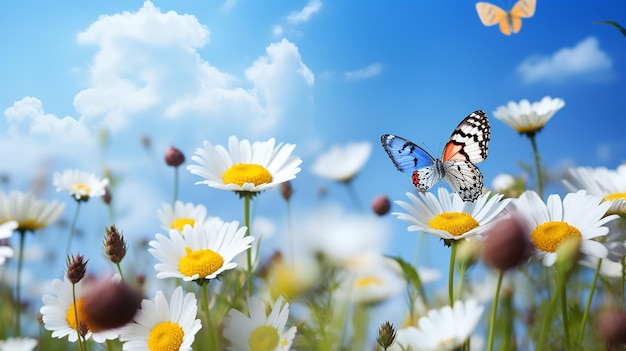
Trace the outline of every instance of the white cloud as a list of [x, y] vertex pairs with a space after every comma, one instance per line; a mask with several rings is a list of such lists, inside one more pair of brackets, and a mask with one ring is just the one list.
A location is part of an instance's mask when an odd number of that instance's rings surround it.
[[[98, 46], [98, 50], [89, 67], [89, 87], [78, 93], [74, 99], [75, 108], [79, 112], [81, 121], [88, 125], [103, 125], [115, 131], [128, 127], [132, 120], [152, 118], [146, 116], [164, 116], [171, 119], [199, 117], [204, 121], [210, 120], [214, 127], [225, 126], [246, 126], [248, 131], [267, 131], [296, 106], [292, 102], [311, 98], [313, 75], [303, 62], [296, 46], [286, 40], [271, 44], [266, 49], [266, 56], [262, 56], [243, 72], [237, 74], [246, 77], [248, 81], [221, 70], [202, 58], [197, 50], [209, 42], [210, 31], [192, 15], [180, 15], [172, 11], [163, 13], [147, 0], [141, 9], [134, 13], [128, 12], [101, 17], [86, 30], [78, 34], [78, 43]], [[269, 74], [274, 74], [271, 78], [265, 78]], [[296, 89], [285, 88], [294, 85]]]
[[32, 97], [26, 97], [21, 100], [17, 101], [10, 107], [4, 110], [4, 114], [8, 123], [8, 135], [14, 137], [22, 137], [64, 143], [69, 143], [84, 142], [91, 138], [89, 130], [75, 119], [68, 116], [61, 118], [44, 112], [42, 103], [39, 99]]
[[296, 11], [292, 12], [287, 18], [288, 21], [292, 23], [299, 23], [308, 21], [312, 16], [320, 10], [322, 6], [322, 2], [319, 0], [310, 0], [305, 7], [301, 10], [296, 12]]
[[283, 35], [284, 31], [282, 27], [283, 26], [278, 25], [274, 25], [272, 29], [272, 33], [275, 37], [279, 37]]
[[358, 80], [370, 78], [379, 75], [382, 71], [382, 64], [378, 63], [374, 63], [362, 68], [357, 70], [345, 72], [344, 75], [345, 79], [352, 80]]
[[540, 81], [546, 81], [557, 82], [575, 76], [587, 76], [594, 73], [596, 79], [601, 79], [611, 72], [612, 62], [608, 55], [599, 48], [598, 40], [593, 37], [588, 37], [573, 47], [562, 48], [550, 56], [533, 56], [523, 61], [516, 69], [525, 83], [532, 83]]

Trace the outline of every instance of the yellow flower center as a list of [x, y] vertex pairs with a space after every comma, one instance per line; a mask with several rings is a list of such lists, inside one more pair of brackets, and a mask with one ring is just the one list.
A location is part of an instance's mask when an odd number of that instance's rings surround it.
[[516, 126], [515, 129], [521, 134], [525, 134], [534, 133], [542, 129], [544, 125], [525, 125], [521, 126]]
[[90, 193], [90, 188], [88, 185], [80, 183], [75, 183], [77, 184], [73, 184], [73, 189], [75, 193], [89, 195]]
[[191, 276], [198, 274], [201, 279], [215, 272], [222, 267], [224, 260], [220, 254], [208, 249], [204, 250], [204, 249], [192, 251], [188, 246], [185, 250], [187, 254], [180, 259], [178, 268], [183, 275], [187, 276]]
[[580, 231], [576, 228], [564, 222], [546, 222], [536, 227], [531, 234], [531, 239], [537, 249], [546, 252], [555, 252], [560, 243], [565, 239], [571, 237], [581, 237]]
[[170, 322], [160, 322], [152, 329], [148, 338], [148, 349], [151, 351], [174, 351], [179, 350], [183, 342], [184, 333], [182, 328], [178, 324]]
[[182, 232], [185, 225], [189, 225], [193, 227], [196, 221], [192, 218], [184, 217], [182, 218], [178, 218], [171, 223], [171, 228], [176, 229], [181, 232]]
[[265, 167], [255, 164], [246, 164], [240, 163], [232, 166], [223, 173], [222, 177], [225, 184], [235, 184], [242, 186], [246, 183], [251, 183], [257, 186], [263, 184], [270, 183], [272, 180], [272, 175]]
[[621, 192], [623, 193], [616, 193], [610, 194], [605, 196], [605, 199], [611, 201], [621, 199], [626, 200], [626, 192]]
[[250, 347], [250, 351], [271, 351], [276, 349], [279, 344], [279, 340], [280, 338], [277, 331], [274, 327], [264, 325], [259, 327], [253, 331], [248, 342]]
[[78, 320], [87, 324], [87, 327], [90, 331], [91, 329], [87, 320], [86, 321], [86, 316], [84, 312], [84, 306], [83, 301], [82, 297], [76, 301], [76, 303], [69, 306], [66, 313], [66, 319], [69, 326], [75, 331], [78, 324], [76, 320], [76, 315], [78, 316]]
[[445, 231], [454, 236], [459, 236], [479, 226], [479, 223], [469, 214], [462, 212], [447, 212], [438, 214], [431, 219], [429, 223], [429, 226], [434, 229]]
[[366, 276], [357, 280], [355, 285], [359, 288], [365, 288], [369, 286], [374, 286], [374, 285], [378, 286], [382, 286], [384, 283], [382, 280], [377, 277], [370, 276]]
[[34, 218], [31, 218], [20, 221], [18, 221], [18, 230], [27, 230], [34, 231], [38, 229], [42, 228], [46, 226], [45, 222], [39, 222], [35, 219]]

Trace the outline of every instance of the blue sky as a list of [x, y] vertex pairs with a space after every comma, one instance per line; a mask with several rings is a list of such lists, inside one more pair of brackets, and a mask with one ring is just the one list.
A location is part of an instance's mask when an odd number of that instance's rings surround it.
[[[151, 237], [159, 228], [156, 209], [171, 198], [172, 171], [162, 164], [162, 154], [171, 143], [183, 151], [188, 160], [203, 140], [225, 145], [229, 135], [256, 140], [275, 139], [297, 145], [295, 153], [303, 158], [302, 170], [295, 182], [294, 211], [301, 214], [311, 210], [320, 187], [328, 187], [330, 199], [355, 212], [344, 188], [313, 176], [309, 170], [317, 155], [335, 145], [368, 140], [375, 146], [370, 159], [354, 183], [364, 204], [380, 193], [387, 193], [392, 200], [405, 200], [404, 192], [412, 190], [409, 175], [397, 172], [379, 144], [380, 134], [391, 133], [406, 137], [438, 154], [455, 126], [470, 112], [483, 108], [491, 118], [492, 134], [488, 159], [480, 164], [487, 187], [498, 173], [522, 173], [519, 162], [533, 163], [529, 142], [491, 115], [495, 109], [511, 100], [539, 101], [545, 95], [562, 98], [566, 104], [537, 137], [543, 163], [557, 173], [569, 165], [615, 167], [624, 161], [626, 38], [613, 28], [591, 22], [611, 19], [626, 25], [624, 1], [540, 1], [533, 18], [524, 19], [520, 33], [509, 37], [481, 24], [472, 1], [379, 1], [375, 2], [277, 1], [130, 1], [116, 2], [53, 1], [15, 1], [2, 4], [0, 72], [0, 158], [0, 172], [11, 177], [2, 189], [28, 191], [43, 183], [38, 196], [68, 202], [63, 218], [70, 220], [75, 204], [51, 188], [51, 173], [74, 167], [100, 174], [104, 166], [122, 178], [115, 194], [118, 223], [132, 241]], [[243, 206], [234, 195], [193, 185], [198, 178], [181, 169], [181, 199], [206, 204], [210, 214], [238, 220]], [[393, 217], [382, 219], [393, 231], [388, 253], [410, 257], [417, 237]], [[98, 238], [107, 221], [103, 204], [93, 200], [82, 211], [78, 226]], [[267, 193], [258, 202], [259, 213], [276, 218], [279, 229], [284, 223], [284, 205], [276, 191]], [[97, 143], [100, 130], [108, 130], [109, 140], [105, 150]], [[140, 143], [141, 136], [149, 136], [153, 145], [149, 153]], [[495, 4], [509, 10], [514, 1], [494, 0]], [[48, 236], [59, 235], [64, 243], [67, 234], [49, 231]], [[549, 189], [562, 193], [562, 188], [554, 186]]]

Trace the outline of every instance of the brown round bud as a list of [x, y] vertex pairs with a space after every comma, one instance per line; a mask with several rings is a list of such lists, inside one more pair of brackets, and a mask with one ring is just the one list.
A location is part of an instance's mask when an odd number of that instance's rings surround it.
[[391, 207], [391, 204], [388, 197], [386, 195], [382, 194], [378, 196], [373, 200], [371, 205], [373, 212], [380, 216], [386, 215], [389, 211]]
[[109, 187], [107, 187], [109, 186], [105, 187], [105, 192], [103, 196], [101, 197], [103, 201], [106, 205], [109, 205], [111, 203], [112, 197]]
[[88, 287], [87, 291], [83, 297], [83, 310], [91, 331], [99, 331], [117, 328], [126, 324], [132, 320], [141, 304], [141, 295], [134, 289], [123, 282], [106, 279], [94, 283]]
[[73, 284], [77, 283], [85, 276], [86, 272], [86, 268], [88, 260], [84, 260], [84, 256], [78, 254], [75, 256], [69, 256], [67, 259], [67, 268], [66, 275], [69, 281]]
[[532, 244], [529, 237], [529, 231], [527, 226], [519, 217], [511, 217], [498, 222], [487, 232], [483, 245], [483, 259], [486, 264], [494, 268], [504, 271], [518, 266], [527, 261], [530, 256], [532, 248]]
[[185, 161], [185, 157], [183, 153], [179, 150], [176, 148], [172, 146], [170, 146], [166, 151], [164, 157], [166, 164], [173, 167], [177, 167], [184, 163]]
[[291, 197], [293, 194], [293, 187], [292, 187], [290, 182], [288, 181], [286, 182], [281, 183], [280, 190], [281, 195], [285, 201], [289, 201]]
[[596, 327], [599, 333], [608, 344], [626, 344], [626, 311], [618, 310], [609, 310], [601, 313], [596, 323]]

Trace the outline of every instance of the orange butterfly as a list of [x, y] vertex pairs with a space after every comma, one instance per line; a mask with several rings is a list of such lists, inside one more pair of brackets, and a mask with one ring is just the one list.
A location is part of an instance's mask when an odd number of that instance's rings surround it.
[[514, 34], [520, 31], [522, 24], [522, 18], [528, 18], [534, 15], [536, 4], [536, 0], [518, 0], [509, 12], [504, 11], [503, 9], [495, 5], [485, 2], [480, 2], [476, 3], [476, 9], [482, 23], [486, 26], [490, 26], [498, 24], [501, 32], [506, 35], [511, 35], [511, 27]]

